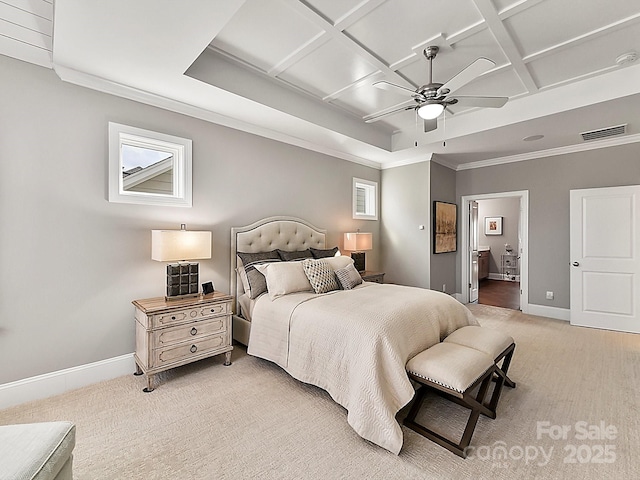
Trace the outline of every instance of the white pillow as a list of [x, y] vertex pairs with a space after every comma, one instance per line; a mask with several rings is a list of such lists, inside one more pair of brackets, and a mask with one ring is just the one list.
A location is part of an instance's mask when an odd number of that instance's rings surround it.
[[314, 291], [302, 266], [302, 262], [298, 261], [291, 262], [278, 262], [256, 265], [255, 268], [265, 276], [267, 285], [268, 294], [271, 300], [287, 294], [305, 291]]
[[323, 260], [327, 262], [334, 270], [337, 270], [345, 268], [349, 265], [354, 265], [354, 260], [349, 256], [340, 256], [323, 258]]

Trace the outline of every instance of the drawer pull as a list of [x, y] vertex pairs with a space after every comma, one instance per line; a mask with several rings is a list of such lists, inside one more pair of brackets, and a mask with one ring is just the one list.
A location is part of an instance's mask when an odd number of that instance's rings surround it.
[[191, 353], [195, 353], [197, 351], [197, 347], [196, 345], [192, 345], [190, 349]]
[[193, 327], [190, 332], [192, 336], [196, 335], [197, 333], [197, 329], [194, 327]]
[[174, 316], [172, 316], [171, 319], [174, 320], [177, 318]]
[[212, 308], [211, 311], [213, 313], [215, 313], [216, 309], [214, 308]]

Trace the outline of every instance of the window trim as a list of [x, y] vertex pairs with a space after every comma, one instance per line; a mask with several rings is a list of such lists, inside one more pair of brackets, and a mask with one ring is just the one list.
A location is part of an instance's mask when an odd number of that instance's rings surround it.
[[[353, 219], [364, 220], [378, 220], [378, 183], [376, 182], [353, 177], [352, 188], [352, 209]], [[371, 212], [370, 208], [372, 205], [373, 213], [359, 213], [357, 210], [357, 189], [364, 187], [367, 193], [367, 199], [365, 200], [367, 204], [367, 210]]]
[[[109, 122], [108, 126], [109, 134], [109, 174], [108, 197], [109, 202], [120, 203], [188, 207], [192, 207], [192, 140], [121, 124]], [[172, 195], [132, 191], [125, 190], [122, 175], [122, 145], [126, 145], [169, 153], [173, 156], [173, 191]]]

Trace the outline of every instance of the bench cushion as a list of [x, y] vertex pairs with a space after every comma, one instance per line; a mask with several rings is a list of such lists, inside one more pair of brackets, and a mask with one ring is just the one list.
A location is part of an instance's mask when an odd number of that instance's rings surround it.
[[465, 326], [455, 331], [445, 338], [443, 342], [456, 344], [478, 350], [490, 356], [495, 359], [507, 348], [515, 342], [512, 337], [500, 331], [478, 326]]
[[413, 375], [459, 393], [463, 393], [494, 365], [494, 359], [486, 354], [474, 349], [451, 343], [439, 343], [418, 354], [407, 362], [406, 370]]
[[70, 422], [48, 422], [44, 423], [23, 424], [0, 426], [0, 480], [8, 479], [21, 480], [45, 480], [54, 479], [63, 468], [70, 470], [70, 461], [75, 442], [75, 425]]

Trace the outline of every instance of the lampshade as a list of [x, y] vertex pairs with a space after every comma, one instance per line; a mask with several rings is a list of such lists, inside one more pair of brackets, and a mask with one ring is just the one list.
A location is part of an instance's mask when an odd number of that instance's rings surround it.
[[212, 244], [210, 231], [190, 231], [183, 229], [181, 230], [152, 230], [152, 253], [151, 257], [153, 260], [167, 262], [185, 260], [210, 259]]
[[444, 106], [439, 103], [427, 103], [419, 108], [417, 112], [420, 117], [427, 120], [437, 118], [444, 110]]
[[344, 233], [344, 250], [351, 251], [363, 251], [372, 249], [372, 233], [367, 233], [356, 232], [352, 233]]

